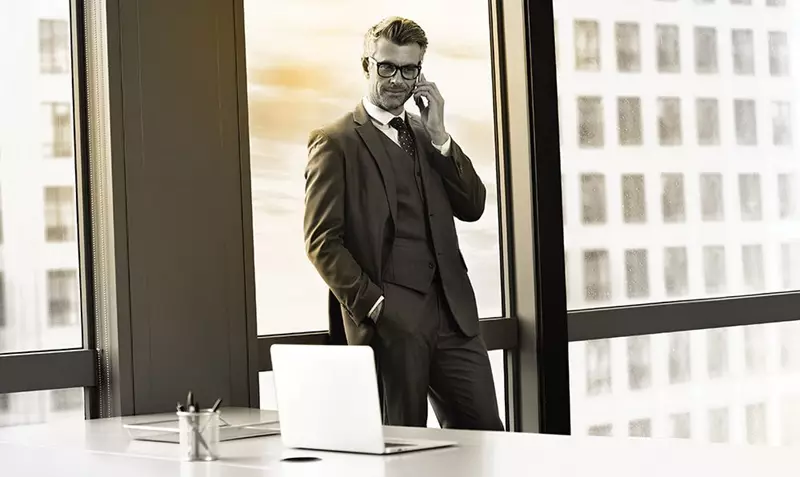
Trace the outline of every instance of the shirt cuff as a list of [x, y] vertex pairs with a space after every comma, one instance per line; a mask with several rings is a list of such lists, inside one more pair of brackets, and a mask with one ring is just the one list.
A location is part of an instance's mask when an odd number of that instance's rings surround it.
[[441, 154], [445, 156], [449, 156], [450, 152], [451, 142], [451, 137], [452, 136], [448, 135], [447, 139], [441, 146], [436, 144], [432, 142], [433, 145], [440, 153]]
[[374, 314], [378, 307], [383, 301], [385, 296], [381, 295], [375, 303], [370, 310], [368, 314], [368, 317], [374, 321], [375, 321], [376, 317], [375, 318]]

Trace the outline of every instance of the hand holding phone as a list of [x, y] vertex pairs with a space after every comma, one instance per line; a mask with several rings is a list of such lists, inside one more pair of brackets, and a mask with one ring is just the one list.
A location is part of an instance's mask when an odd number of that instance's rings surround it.
[[441, 144], [445, 142], [447, 138], [447, 134], [444, 125], [443, 112], [444, 100], [435, 83], [427, 81], [421, 72], [416, 81], [413, 95], [415, 103], [420, 111], [421, 118], [426, 130], [435, 144]]

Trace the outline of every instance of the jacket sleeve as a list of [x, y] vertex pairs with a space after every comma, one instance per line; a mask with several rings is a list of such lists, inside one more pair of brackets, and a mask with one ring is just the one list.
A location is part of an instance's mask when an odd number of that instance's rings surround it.
[[315, 130], [309, 135], [308, 148], [308, 160], [305, 172], [305, 196], [304, 227], [305, 247], [307, 256], [336, 298], [350, 313], [355, 322], [360, 324], [382, 294], [381, 290], [364, 272], [344, 243], [346, 217], [345, 208], [346, 181], [344, 155], [336, 143], [321, 130]]
[[437, 151], [433, 152], [432, 165], [441, 177], [455, 217], [466, 222], [473, 222], [479, 220], [485, 210], [486, 188], [475, 170], [469, 157], [463, 152], [458, 144], [452, 138], [447, 157]]

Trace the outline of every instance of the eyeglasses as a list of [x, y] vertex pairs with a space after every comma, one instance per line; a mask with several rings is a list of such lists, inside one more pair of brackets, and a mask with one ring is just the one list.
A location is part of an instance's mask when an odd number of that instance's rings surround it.
[[400, 66], [390, 62], [380, 62], [371, 57], [367, 57], [376, 63], [377, 67], [377, 72], [380, 77], [386, 78], [390, 78], [394, 76], [398, 70], [400, 70], [402, 77], [409, 81], [417, 78], [421, 70], [421, 64], [413, 65], [406, 65]]

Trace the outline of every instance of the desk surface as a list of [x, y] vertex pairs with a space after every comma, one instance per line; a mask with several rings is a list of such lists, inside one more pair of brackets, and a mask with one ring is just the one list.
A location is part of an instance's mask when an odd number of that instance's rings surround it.
[[[454, 440], [460, 444], [456, 447], [385, 456], [374, 456], [286, 449], [281, 443], [280, 436], [261, 437], [220, 443], [221, 460], [210, 463], [185, 463], [178, 460], [177, 445], [132, 440], [121, 424], [132, 418], [113, 418], [79, 423], [64, 422], [0, 429], [0, 469], [14, 469], [14, 476], [136, 476], [227, 477], [316, 475], [358, 477], [404, 476], [479, 477], [530, 475], [591, 477], [604, 476], [623, 477], [644, 475], [659, 477], [724, 475], [730, 477], [762, 475], [777, 476], [797, 476], [800, 465], [797, 449], [699, 444], [682, 440], [552, 436], [532, 434], [387, 427], [386, 434], [391, 437]], [[275, 415], [267, 411], [224, 409], [225, 418], [257, 414], [261, 419]], [[315, 462], [283, 462], [282, 458], [307, 455], [319, 457]], [[139, 416], [133, 420], [148, 420], [154, 416]]]

